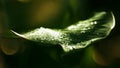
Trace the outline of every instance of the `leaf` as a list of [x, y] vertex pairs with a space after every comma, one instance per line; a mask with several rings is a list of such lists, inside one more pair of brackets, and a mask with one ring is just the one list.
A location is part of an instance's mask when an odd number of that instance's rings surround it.
[[115, 24], [115, 20], [113, 14], [109, 12], [96, 12], [94, 16], [88, 19], [83, 21], [79, 21], [75, 24], [71, 25], [64, 29], [53, 29], [41, 27], [30, 31], [31, 32], [21, 33], [20, 34], [12, 30], [11, 31], [15, 34], [19, 36], [28, 40], [40, 43], [51, 44], [56, 45], [60, 45], [64, 51], [66, 53], [70, 53], [68, 52], [73, 51], [79, 49], [85, 48], [91, 44], [99, 40], [106, 38], [110, 33], [113, 28], [114, 28]]

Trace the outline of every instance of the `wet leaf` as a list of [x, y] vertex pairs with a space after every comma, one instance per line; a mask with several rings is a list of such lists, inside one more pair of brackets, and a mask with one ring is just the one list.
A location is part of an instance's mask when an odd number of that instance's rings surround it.
[[77, 49], [80, 49], [85, 48], [91, 44], [97, 41], [107, 37], [110, 33], [113, 28], [114, 28], [115, 24], [115, 20], [113, 14], [109, 12], [96, 12], [94, 16], [88, 19], [83, 21], [79, 21], [76, 23], [67, 27], [68, 28], [62, 29], [53, 29], [41, 27], [30, 31], [31, 32], [22, 33], [18, 33], [12, 30], [11, 31], [15, 34], [28, 40], [40, 43], [44, 43], [56, 45], [60, 45], [64, 51], [64, 52], [69, 53], [67, 52], [73, 51]]

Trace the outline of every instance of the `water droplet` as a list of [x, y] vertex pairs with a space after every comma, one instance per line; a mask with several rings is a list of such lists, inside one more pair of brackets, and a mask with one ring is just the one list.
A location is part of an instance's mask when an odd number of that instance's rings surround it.
[[97, 24], [96, 20], [94, 23], [95, 24]]
[[91, 25], [97, 24], [97, 21], [93, 21], [95, 22], [91, 22]]
[[68, 46], [68, 47], [71, 51], [73, 48], [72, 46]]
[[95, 23], [93, 22], [89, 23], [92, 25]]

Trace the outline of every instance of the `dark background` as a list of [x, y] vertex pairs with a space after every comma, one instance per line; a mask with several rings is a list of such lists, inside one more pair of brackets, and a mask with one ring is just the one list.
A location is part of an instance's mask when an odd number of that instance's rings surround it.
[[[12, 56], [4, 55], [6, 63], [7, 66], [8, 64], [8, 68], [65, 68], [63, 67], [67, 68], [71, 68], [66, 66], [71, 66], [76, 64], [79, 63], [78, 57], [79, 58], [80, 58], [79, 56], [83, 55], [78, 53], [80, 52], [66, 56], [64, 59], [66, 59], [66, 60], [59, 62], [58, 62], [49, 56], [47, 52], [45, 52], [47, 48], [45, 47], [40, 47], [36, 44], [32, 42], [27, 42], [27, 44], [25, 44], [29, 47], [25, 50], [25, 52], [21, 54], [17, 54]], [[116, 26], [114, 30], [112, 31], [111, 36], [119, 35], [120, 33], [120, 18], [119, 20], [120, 16], [120, 4], [119, 0], [88, 0], [86, 4], [86, 6], [85, 10], [83, 10], [81, 11], [79, 8], [78, 13], [78, 18], [79, 16], [80, 15], [82, 16], [81, 20], [89, 18], [91, 15], [92, 17], [93, 12], [96, 11], [112, 11], [114, 13], [116, 20]], [[56, 48], [56, 50], [58, 50], [61, 48], [52, 47], [51, 46], [50, 50], [54, 50], [52, 49]], [[84, 13], [83, 14], [79, 14], [79, 12], [81, 12]], [[40, 44], [43, 45], [47, 45], [45, 44]], [[10, 7], [9, 9], [11, 9]], [[30, 48], [29, 46], [30, 44]], [[48, 50], [49, 51], [49, 47]], [[82, 52], [84, 52], [83, 50]], [[60, 57], [59, 59], [61, 59]], [[68, 61], [69, 59], [69, 63]], [[58, 52], [59, 54], [59, 51]], [[66, 64], [68, 65], [65, 65]]]

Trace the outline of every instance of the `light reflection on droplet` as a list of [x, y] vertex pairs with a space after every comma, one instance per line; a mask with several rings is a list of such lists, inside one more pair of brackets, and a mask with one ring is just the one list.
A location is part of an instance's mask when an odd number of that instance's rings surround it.
[[97, 21], [95, 21], [94, 24], [97, 24]]
[[68, 47], [71, 51], [73, 48], [72, 46], [68, 46]]
[[97, 24], [97, 21], [94, 21], [89, 24], [93, 25]]
[[89, 23], [92, 25], [95, 23], [93, 22]]

